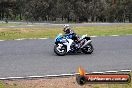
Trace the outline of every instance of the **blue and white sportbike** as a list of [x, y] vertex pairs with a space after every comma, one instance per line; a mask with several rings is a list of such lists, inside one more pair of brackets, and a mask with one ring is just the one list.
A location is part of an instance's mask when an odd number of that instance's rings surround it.
[[80, 52], [78, 53], [92, 54], [92, 53], [94, 49], [93, 47], [91, 38], [86, 35], [83, 35], [80, 39], [79, 37], [79, 41], [80, 42], [76, 43], [68, 36], [70, 35], [65, 36], [61, 34], [60, 34], [55, 38], [55, 42], [54, 51], [57, 55], [62, 56], [66, 55], [68, 53], [76, 53]]

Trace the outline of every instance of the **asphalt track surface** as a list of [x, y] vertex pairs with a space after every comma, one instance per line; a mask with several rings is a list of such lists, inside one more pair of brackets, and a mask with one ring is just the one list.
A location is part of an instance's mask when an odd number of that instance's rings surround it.
[[132, 36], [126, 36], [114, 37], [110, 36], [112, 37], [100, 37], [92, 38], [93, 42], [93, 45], [95, 49], [93, 54], [89, 55], [83, 54], [72, 54], [64, 56], [58, 56], [54, 54], [53, 49], [54, 44], [54, 40], [50, 39], [42, 40], [26, 40], [16, 41], [18, 40], [10, 41], [0, 41], [0, 77], [23, 76], [28, 76], [51, 75], [68, 73], [72, 73], [77, 72], [78, 67], [81, 66], [88, 72], [95, 71], [117, 70], [127, 69], [132, 70]]

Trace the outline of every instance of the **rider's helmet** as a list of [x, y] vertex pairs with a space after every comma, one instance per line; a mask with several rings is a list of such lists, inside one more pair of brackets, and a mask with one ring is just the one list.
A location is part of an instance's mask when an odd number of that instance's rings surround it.
[[63, 30], [65, 34], [69, 34], [71, 30], [70, 31], [70, 27], [67, 23], [67, 25], [64, 25], [64, 29]]

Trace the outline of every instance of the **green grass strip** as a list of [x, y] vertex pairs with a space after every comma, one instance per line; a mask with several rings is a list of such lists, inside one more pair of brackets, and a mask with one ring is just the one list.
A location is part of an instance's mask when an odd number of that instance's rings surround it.
[[4, 84], [0, 81], [0, 88], [4, 88]]
[[[55, 38], [57, 34], [62, 33], [63, 33], [62, 28], [56, 27], [39, 27], [41, 28], [37, 27], [39, 28], [0, 28], [0, 40], [12, 40], [22, 38], [46, 38], [44, 37], [49, 38]], [[121, 25], [107, 26], [94, 26], [78, 27], [72, 27], [73, 30], [79, 35], [88, 34], [90, 36], [103, 36], [118, 35], [127, 35], [132, 34], [132, 26], [131, 24], [127, 25], [129, 24], [125, 25]]]

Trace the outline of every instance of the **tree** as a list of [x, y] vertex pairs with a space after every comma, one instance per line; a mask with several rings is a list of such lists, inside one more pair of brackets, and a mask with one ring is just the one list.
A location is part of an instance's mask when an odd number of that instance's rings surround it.
[[48, 11], [47, 13], [49, 5], [45, 0], [31, 0], [26, 4], [25, 9], [25, 14], [26, 18], [30, 19], [34, 20], [33, 19], [37, 21], [40, 19], [38, 18], [42, 18], [43, 20], [47, 20], [47, 15]]
[[38, 20], [46, 21], [50, 21], [48, 20], [54, 21], [58, 18], [62, 18], [60, 19], [70, 22], [70, 21], [81, 22], [85, 22], [83, 21], [90, 22], [88, 21], [97, 22], [125, 22], [127, 21], [132, 22], [132, 0], [0, 0], [0, 20], [5, 19], [3, 18], [8, 18], [12, 20], [21, 20], [40, 21]]

